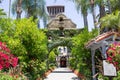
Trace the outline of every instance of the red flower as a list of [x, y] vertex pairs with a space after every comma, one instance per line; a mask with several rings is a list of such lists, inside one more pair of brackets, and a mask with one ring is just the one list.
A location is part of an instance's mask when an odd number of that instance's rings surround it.
[[107, 53], [108, 58], [106, 59], [111, 63], [118, 69], [119, 69], [118, 66], [119, 68], [119, 63], [118, 63], [120, 60], [119, 55], [120, 57], [120, 42], [115, 42], [111, 44], [106, 53]]
[[5, 63], [5, 68], [9, 68], [10, 67], [10, 63], [8, 62]]
[[0, 70], [4, 69], [3, 68], [3, 67], [0, 63]]
[[117, 62], [112, 63], [116, 66], [117, 64], [118, 66], [118, 62]]
[[10, 49], [8, 48], [7, 47], [5, 43], [0, 42], [0, 70], [5, 68], [9, 68], [11, 66], [16, 67], [18, 62], [18, 58], [11, 54], [10, 53]]
[[15, 67], [16, 67], [18, 62], [18, 58], [16, 57], [14, 58], [12, 58], [12, 66]]
[[112, 58], [111, 57], [107, 57], [107, 60], [111, 63], [112, 62]]

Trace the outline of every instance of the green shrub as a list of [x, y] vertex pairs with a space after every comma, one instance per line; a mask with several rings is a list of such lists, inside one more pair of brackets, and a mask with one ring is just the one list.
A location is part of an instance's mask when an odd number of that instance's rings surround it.
[[0, 80], [14, 80], [14, 78], [12, 76], [5, 73], [0, 73]]

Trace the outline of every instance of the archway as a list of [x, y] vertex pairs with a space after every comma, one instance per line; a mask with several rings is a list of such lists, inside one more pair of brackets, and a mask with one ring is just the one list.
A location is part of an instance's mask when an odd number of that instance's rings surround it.
[[67, 67], [67, 61], [66, 57], [61, 57], [60, 60], [60, 67]]
[[[57, 63], [55, 63], [57, 67], [66, 67], [70, 65], [69, 63], [69, 59], [71, 56], [70, 57], [72, 43], [71, 41], [71, 37], [70, 39], [62, 39], [59, 41], [52, 42], [48, 44], [48, 47], [49, 53], [56, 48], [57, 50], [56, 49], [57, 53], [56, 51], [57, 55], [56, 53], [56, 60], [55, 58], [56, 62]], [[62, 64], [63, 64], [63, 65], [62, 66]]]

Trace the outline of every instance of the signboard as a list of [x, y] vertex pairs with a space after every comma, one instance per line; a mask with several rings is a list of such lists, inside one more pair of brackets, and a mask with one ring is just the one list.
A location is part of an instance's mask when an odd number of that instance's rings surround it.
[[104, 75], [107, 76], [117, 76], [116, 69], [116, 67], [114, 65], [107, 62], [105, 61], [107, 60], [103, 60], [103, 65]]

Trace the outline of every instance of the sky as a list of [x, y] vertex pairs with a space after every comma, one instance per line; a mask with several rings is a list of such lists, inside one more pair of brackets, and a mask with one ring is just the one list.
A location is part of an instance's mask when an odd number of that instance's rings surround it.
[[[77, 28], [83, 28], [84, 24], [83, 22], [83, 18], [80, 12], [78, 13], [73, 2], [65, 0], [55, 0], [57, 1], [53, 0], [46, 0], [46, 6], [61, 5], [65, 6], [65, 13], [63, 14], [65, 14], [67, 18], [71, 19], [77, 26]], [[0, 8], [4, 9], [4, 10], [7, 14], [8, 17], [9, 7], [9, 0], [3, 0], [2, 4], [0, 4]], [[93, 19], [91, 14], [89, 12], [88, 17], [88, 25], [90, 32], [91, 30], [94, 26], [93, 23]], [[14, 17], [11, 13], [10, 16], [11, 18], [15, 18], [15, 15]], [[22, 13], [22, 17], [24, 17], [24, 13]], [[43, 23], [40, 24], [43, 25]]]

